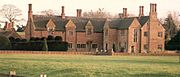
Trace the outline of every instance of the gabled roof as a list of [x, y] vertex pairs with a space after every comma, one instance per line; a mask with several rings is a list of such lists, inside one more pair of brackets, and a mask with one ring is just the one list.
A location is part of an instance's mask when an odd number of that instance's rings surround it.
[[137, 17], [138, 20], [142, 27], [149, 19], [149, 16], [143, 16], [141, 17]]
[[102, 32], [103, 30], [104, 25], [105, 21], [105, 19], [103, 18], [89, 18], [91, 19], [87, 18], [77, 18], [73, 17], [75, 18], [71, 18], [74, 23], [76, 26], [76, 31], [86, 32], [85, 31], [85, 26], [87, 25], [88, 21], [91, 22], [91, 23], [94, 28], [94, 32]]
[[55, 30], [60, 30], [61, 31], [65, 29], [65, 26], [69, 20], [67, 19], [61, 19], [60, 16], [51, 16], [37, 15], [33, 15], [34, 25], [35, 23], [35, 29], [38, 30], [46, 30], [46, 26], [49, 20], [52, 19], [56, 26]]
[[139, 22], [141, 25], [142, 26], [149, 20], [149, 16], [135, 17], [123, 18], [124, 19], [116, 18], [110, 19], [110, 21], [106, 21], [106, 18], [90, 18], [74, 17], [67, 17], [64, 19], [63, 19], [59, 16], [53, 16], [37, 15], [33, 15], [33, 20], [35, 25], [35, 29], [38, 30], [46, 30], [46, 26], [49, 20], [52, 19], [56, 26], [55, 30], [58, 31], [64, 31], [65, 29], [65, 25], [69, 22], [67, 21], [72, 20], [73, 22], [76, 26], [76, 31], [79, 32], [85, 32], [85, 26], [87, 25], [88, 21], [90, 21], [94, 28], [94, 32], [103, 32], [103, 28], [105, 24], [105, 22], [109, 22], [108, 23], [110, 27], [110, 28], [115, 29], [128, 29], [131, 24], [135, 18], [137, 18]]
[[61, 31], [65, 30], [65, 25], [69, 22], [67, 21], [72, 20], [73, 22], [76, 26], [76, 31], [82, 32], [81, 31], [85, 32], [85, 27], [88, 21], [90, 21], [94, 27], [94, 31], [97, 32], [101, 32], [103, 31], [103, 27], [105, 22], [105, 19], [103, 18], [90, 18], [92, 19], [86, 18], [81, 18], [71, 17], [67, 17], [64, 19], [63, 19], [59, 16], [51, 16], [37, 15], [33, 15], [34, 25], [35, 23], [35, 29], [38, 30], [46, 30], [46, 25], [50, 19], [52, 19], [56, 26], [55, 30], [57, 30]]
[[1, 31], [0, 34], [2, 36], [4, 36], [8, 38], [11, 37], [17, 38], [21, 38], [21, 36], [17, 33], [13, 31]]
[[110, 28], [115, 29], [128, 29], [132, 22], [133, 22], [134, 18], [132, 16], [131, 18], [127, 18], [119, 19], [112, 19], [109, 24], [110, 26]]

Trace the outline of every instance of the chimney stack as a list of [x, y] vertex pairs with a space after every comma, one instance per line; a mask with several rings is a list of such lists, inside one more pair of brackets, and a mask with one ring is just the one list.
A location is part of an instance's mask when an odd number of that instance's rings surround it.
[[77, 9], [77, 17], [81, 17], [82, 9]]
[[4, 28], [2, 29], [6, 30], [8, 26], [9, 25], [7, 21], [6, 20]]
[[119, 18], [123, 18], [123, 13], [119, 13]]
[[128, 17], [127, 14], [127, 8], [123, 8], [123, 18], [127, 18]]
[[151, 3], [150, 6], [150, 13], [156, 13], [157, 9], [157, 4], [155, 4]]
[[61, 16], [63, 20], [65, 17], [64, 5], [63, 7], [62, 5], [62, 11]]
[[28, 9], [29, 7], [28, 14], [28, 18], [30, 18], [31, 17], [33, 12], [32, 9], [32, 4], [29, 4]]
[[156, 18], [157, 20], [157, 4], [151, 3], [150, 5], [150, 9], [149, 16], [152, 18]]
[[144, 6], [139, 6], [139, 17], [144, 16]]

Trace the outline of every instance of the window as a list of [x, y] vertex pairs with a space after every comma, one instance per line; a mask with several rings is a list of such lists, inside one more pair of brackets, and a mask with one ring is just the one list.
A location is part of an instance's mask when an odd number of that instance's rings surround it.
[[144, 36], [148, 36], [148, 32], [144, 32]]
[[68, 35], [73, 36], [73, 30], [69, 30], [68, 33]]
[[121, 36], [124, 36], [125, 34], [125, 30], [121, 30]]
[[137, 42], [137, 33], [138, 33], [137, 29], [134, 29], [134, 42]]
[[147, 50], [148, 48], [148, 44], [144, 44], [144, 50]]
[[127, 45], [127, 44], [128, 43], [124, 42], [124, 47], [126, 50], [127, 46], [126, 48]]
[[81, 48], [86, 48], [86, 44], [81, 44]]
[[119, 48], [121, 48], [121, 42], [119, 42]]
[[52, 35], [54, 32], [54, 28], [49, 28], [48, 26], [47, 31], [48, 31], [48, 35]]
[[68, 46], [70, 48], [72, 48], [72, 43], [69, 43]]
[[162, 32], [158, 32], [158, 37], [162, 37]]
[[92, 33], [92, 29], [88, 28], [90, 29], [87, 29], [87, 35], [91, 35]]
[[92, 48], [95, 48], [93, 49], [97, 48], [97, 44], [92, 44]]
[[77, 48], [81, 48], [81, 45], [79, 44], [77, 44]]
[[77, 48], [86, 48], [86, 44], [77, 44]]
[[162, 44], [159, 44], [158, 47], [159, 50], [162, 50]]
[[108, 29], [106, 29], [105, 32], [105, 36], [108, 36]]

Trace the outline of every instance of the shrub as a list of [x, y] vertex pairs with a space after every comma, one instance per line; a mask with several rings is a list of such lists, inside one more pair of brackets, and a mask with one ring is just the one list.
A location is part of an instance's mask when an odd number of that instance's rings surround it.
[[2, 50], [6, 50], [11, 49], [11, 44], [10, 40], [6, 37], [4, 36], [0, 36], [0, 49]]
[[60, 42], [62, 42], [62, 37], [60, 36], [56, 36], [55, 39], [55, 41]]

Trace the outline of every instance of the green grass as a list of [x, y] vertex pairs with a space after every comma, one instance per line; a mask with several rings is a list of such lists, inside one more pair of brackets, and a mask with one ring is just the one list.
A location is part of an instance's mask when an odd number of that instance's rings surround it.
[[109, 56], [80, 56], [60, 55], [48, 55], [18, 54], [0, 54], [0, 73], [7, 73], [11, 70], [16, 70], [17, 74], [22, 76], [31, 77], [39, 77], [40, 74], [43, 73], [47, 74], [48, 77], [180, 77], [180, 63], [178, 63], [178, 56], [115, 56], [117, 57]]

